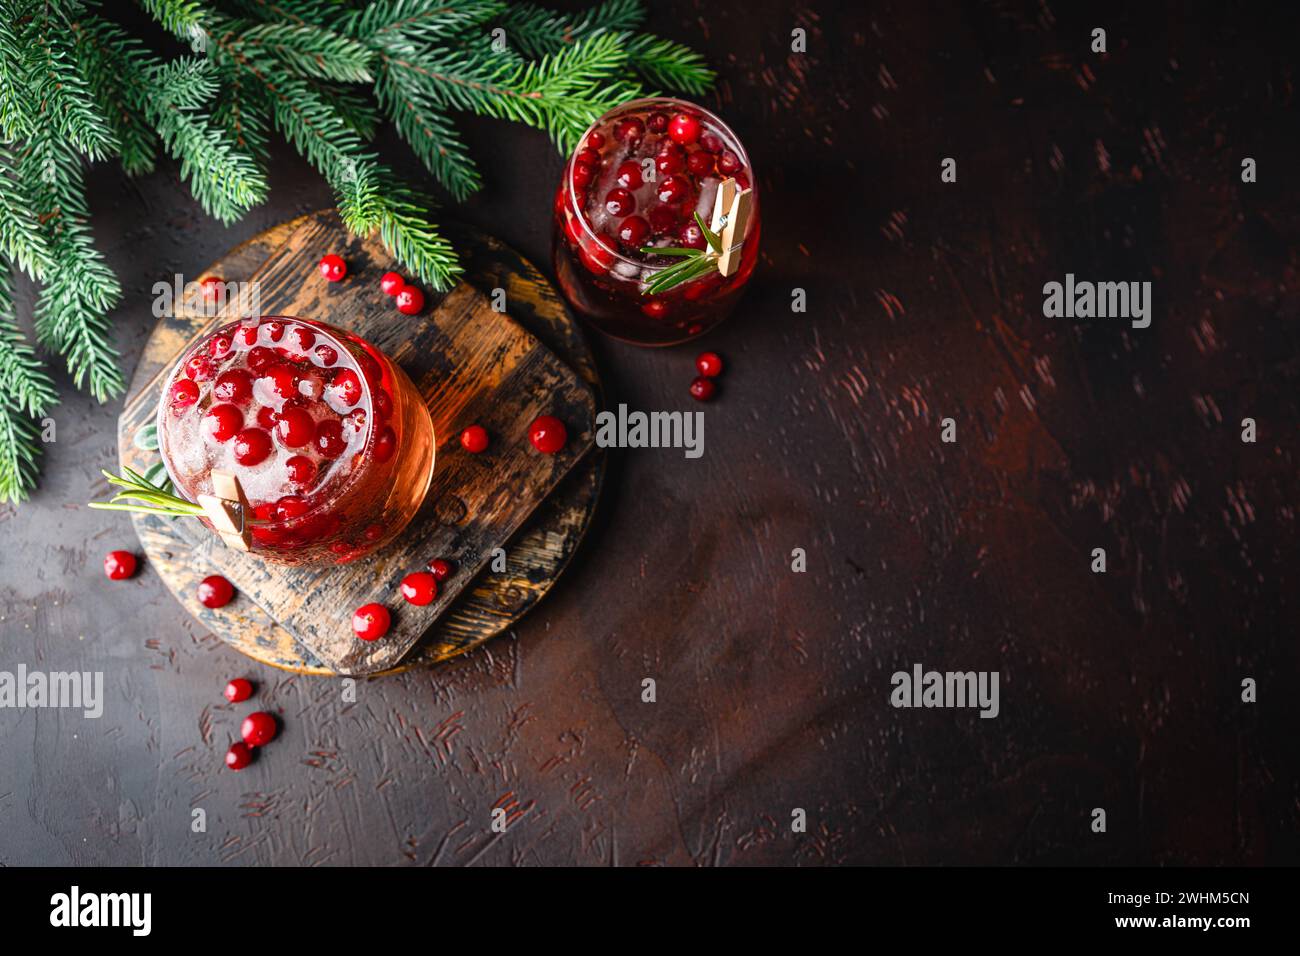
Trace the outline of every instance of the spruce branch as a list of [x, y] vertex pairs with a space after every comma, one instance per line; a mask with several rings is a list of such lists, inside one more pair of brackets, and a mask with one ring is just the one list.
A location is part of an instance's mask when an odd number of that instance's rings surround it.
[[626, 37], [625, 46], [631, 67], [653, 84], [666, 88], [680, 90], [693, 95], [703, 95], [711, 88], [716, 78], [715, 72], [707, 67], [705, 60], [701, 55], [680, 44], [648, 34], [641, 34]]
[[142, 44], [115, 24], [96, 16], [89, 16], [71, 25], [76, 54], [99, 109], [112, 127], [119, 144], [118, 157], [124, 171], [131, 175], [146, 174], [154, 169], [158, 140], [152, 128], [137, 105], [122, 74], [123, 65], [132, 60], [141, 60], [145, 55]]
[[58, 400], [54, 386], [18, 327], [13, 306], [10, 263], [0, 259], [0, 499], [16, 503], [25, 499], [36, 483], [38, 458], [41, 450], [36, 419]]
[[575, 16], [555, 12], [527, 2], [510, 5], [496, 21], [506, 30], [507, 41], [527, 58], [536, 58], [556, 53], [578, 41], [603, 31], [622, 32], [637, 29], [645, 20], [645, 10], [640, 0], [607, 0], [597, 6]]
[[199, 42], [203, 36], [205, 24], [201, 4], [198, 0], [138, 0], [140, 6], [166, 29], [178, 37], [193, 44]]

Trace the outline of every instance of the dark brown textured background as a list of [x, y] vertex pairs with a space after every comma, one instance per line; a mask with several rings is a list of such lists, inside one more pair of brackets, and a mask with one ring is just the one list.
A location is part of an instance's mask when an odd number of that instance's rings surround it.
[[[341, 703], [337, 683], [250, 668], [186, 616], [147, 569], [126, 585], [104, 581], [102, 553], [133, 543], [127, 521], [78, 507], [104, 490], [96, 470], [113, 462], [116, 403], [100, 408], [66, 386], [40, 492], [23, 508], [0, 508], [0, 668], [104, 670], [107, 704], [98, 722], [68, 711], [0, 711], [0, 863], [238, 864], [1295, 863], [1300, 856], [1297, 750], [1297, 213], [1293, 30], [1262, 5], [1104, 5], [1083, 16], [1061, 3], [831, 4], [656, 2], [652, 28], [704, 50], [723, 75], [715, 105], [748, 144], [763, 195], [765, 258], [738, 315], [703, 342], [729, 361], [719, 400], [707, 407], [705, 458], [647, 449], [615, 455], [598, 522], [562, 583], [514, 632], [445, 667], [360, 685], [356, 704]], [[229, 230], [205, 220], [168, 167], [138, 182], [107, 166], [92, 173], [97, 238], [128, 291], [117, 338], [129, 365], [148, 330], [151, 283], [201, 266], [241, 238], [329, 201], [324, 184], [281, 150], [269, 203]], [[465, 122], [488, 188], [456, 212], [547, 264], [549, 207], [562, 161], [539, 134], [491, 121]], [[695, 348], [645, 351], [597, 342], [609, 403], [685, 410]], [[891, 709], [889, 675], [913, 665], [1001, 671], [1001, 715]], [[1043, 319], [1041, 285], [1068, 272], [1090, 279], [1153, 281], [1154, 324]], [[227, 773], [221, 757], [248, 706], [222, 703], [224, 680], [247, 672], [262, 684], [256, 701], [281, 713], [285, 731], [250, 770]], [[504, 836], [489, 831], [491, 808], [506, 806], [514, 823]], [[1108, 28], [1109, 56], [1088, 52], [1091, 27]], [[957, 419], [958, 444], [938, 443], [940, 418]], [[1107, 548], [1109, 573], [1088, 573], [1091, 548]], [[809, 54], [788, 54], [793, 27], [808, 30]], [[1242, 417], [1259, 421], [1258, 444], [1239, 442]], [[1240, 680], [1259, 681], [1259, 704], [1240, 703]], [[943, 156], [958, 159], [958, 183], [939, 183]], [[1258, 160], [1259, 183], [1240, 183], [1242, 157]], [[1089, 812], [1106, 807], [1109, 832], [1090, 833]], [[657, 680], [658, 704], [639, 702], [642, 678]], [[790, 313], [792, 288], [807, 289], [808, 313]], [[793, 547], [807, 549], [808, 573], [788, 570]], [[791, 809], [807, 810], [808, 833], [790, 833]], [[206, 810], [208, 833], [191, 833], [192, 809]], [[415, 170], [391, 139], [385, 154]]]

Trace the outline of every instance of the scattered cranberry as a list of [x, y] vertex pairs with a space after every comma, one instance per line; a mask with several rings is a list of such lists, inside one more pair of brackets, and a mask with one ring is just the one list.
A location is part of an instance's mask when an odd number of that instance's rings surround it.
[[398, 273], [390, 271], [384, 274], [380, 280], [380, 285], [381, 289], [386, 295], [395, 296], [405, 284], [404, 278]]
[[437, 580], [433, 573], [425, 571], [408, 574], [401, 582], [400, 589], [403, 597], [408, 603], [419, 606], [426, 606], [436, 599], [438, 591]]
[[215, 375], [215, 367], [208, 356], [200, 354], [192, 357], [187, 361], [184, 367], [184, 374], [196, 383], [210, 380]]
[[226, 357], [230, 352], [233, 346], [233, 342], [232, 337], [228, 334], [223, 333], [214, 336], [209, 343], [209, 353], [213, 359], [220, 360]]
[[235, 405], [226, 403], [213, 404], [203, 418], [201, 424], [202, 430], [206, 436], [219, 443], [223, 443], [234, 437], [239, 430], [243, 427], [244, 415]]
[[137, 560], [134, 554], [128, 551], [118, 550], [109, 553], [105, 558], [103, 564], [105, 574], [111, 580], [121, 580], [129, 578], [135, 573], [137, 566]]
[[678, 113], [670, 120], [667, 130], [668, 135], [673, 141], [683, 145], [689, 145], [696, 141], [700, 132], [700, 124], [695, 118], [685, 113]]
[[259, 374], [275, 363], [278, 359], [275, 353], [270, 349], [264, 346], [258, 345], [249, 350], [247, 358], [247, 366], [254, 374]]
[[321, 258], [319, 265], [320, 274], [329, 282], [338, 282], [345, 277], [347, 270], [346, 264], [342, 258], [332, 253]]
[[315, 333], [304, 326], [293, 326], [289, 331], [288, 336], [291, 349], [296, 350], [296, 358], [300, 360], [305, 359], [307, 353], [315, 343]]
[[228, 682], [223, 693], [226, 700], [232, 703], [238, 703], [251, 698], [253, 691], [253, 684], [245, 678], [235, 678]]
[[390, 627], [391, 618], [388, 609], [381, 604], [373, 603], [361, 607], [354, 612], [352, 623], [354, 631], [359, 639], [367, 641], [374, 641], [385, 635]]
[[245, 718], [241, 726], [241, 736], [246, 746], [255, 748], [263, 746], [273, 740], [277, 733], [278, 728], [274, 716], [266, 712], [254, 712]]
[[244, 369], [228, 369], [218, 376], [213, 387], [213, 398], [220, 402], [235, 403], [241, 403], [247, 400], [252, 394], [252, 377]]
[[295, 485], [301, 487], [309, 486], [313, 481], [317, 472], [317, 467], [313, 460], [303, 455], [293, 455], [285, 461], [287, 475], [290, 482]]
[[692, 397], [699, 401], [709, 401], [713, 396], [716, 389], [716, 385], [713, 379], [703, 376], [699, 376], [692, 381], [690, 385], [690, 393]]
[[235, 459], [239, 464], [252, 467], [259, 464], [266, 459], [272, 450], [272, 441], [267, 431], [259, 428], [245, 428], [235, 436], [233, 449]]
[[217, 276], [205, 276], [199, 283], [203, 299], [210, 302], [217, 301], [219, 297], [224, 290], [224, 283], [223, 279]]
[[290, 448], [299, 448], [311, 441], [315, 432], [315, 423], [311, 415], [305, 408], [289, 406], [283, 409], [277, 416], [274, 433], [281, 444]]
[[454, 563], [445, 559], [439, 558], [430, 561], [428, 567], [434, 578], [439, 581], [443, 581], [453, 573], [455, 569]]
[[223, 607], [233, 599], [234, 593], [233, 585], [226, 579], [219, 575], [213, 575], [203, 579], [198, 588], [198, 599], [206, 608], [215, 609]]
[[267, 389], [276, 397], [283, 399], [288, 399], [296, 396], [299, 377], [299, 373], [296, 367], [286, 361], [267, 368], [259, 378], [259, 382], [264, 382], [263, 387]]
[[716, 133], [710, 132], [704, 132], [700, 137], [700, 147], [712, 154], [717, 154], [722, 150], [723, 146], [722, 140]]
[[615, 179], [618, 185], [628, 190], [636, 190], [644, 183], [640, 166], [637, 162], [629, 160], [621, 164], [617, 169]]
[[650, 227], [647, 221], [639, 216], [630, 216], [621, 222], [617, 233], [620, 240], [634, 247], [639, 247], [650, 233]]
[[716, 377], [721, 374], [723, 366], [721, 357], [716, 352], [703, 352], [697, 358], [695, 364], [700, 375], [710, 378]]
[[547, 454], [553, 454], [561, 450], [567, 442], [567, 431], [563, 422], [553, 416], [545, 415], [535, 419], [530, 428], [530, 441], [538, 451]]
[[607, 194], [605, 203], [606, 209], [612, 216], [621, 217], [629, 215], [635, 210], [635, 201], [628, 190], [617, 186]]
[[189, 378], [178, 379], [173, 385], [171, 392], [173, 406], [184, 407], [191, 405], [198, 399], [199, 393], [198, 385]]
[[253, 752], [249, 745], [243, 742], [235, 742], [230, 747], [225, 757], [225, 763], [228, 768], [234, 771], [242, 770], [250, 764], [253, 757]]
[[274, 409], [268, 406], [260, 406], [256, 414], [256, 421], [259, 427], [269, 432], [273, 431], [278, 417]]
[[408, 315], [416, 315], [424, 308], [424, 296], [419, 288], [408, 285], [402, 288], [396, 295], [396, 305], [399, 312]]
[[331, 346], [323, 344], [316, 347], [315, 351], [315, 355], [321, 366], [328, 367], [332, 366], [338, 361], [338, 352]]
[[475, 424], [470, 426], [463, 431], [460, 437], [460, 443], [465, 450], [475, 454], [483, 452], [488, 447], [489, 439], [487, 431], [480, 425]]
[[267, 321], [262, 324], [261, 329], [265, 331], [267, 339], [273, 343], [277, 343], [281, 341], [283, 337], [285, 328], [284, 323], [279, 320], [272, 319]]
[[246, 346], [251, 347], [256, 345], [259, 337], [259, 327], [255, 325], [250, 326], [246, 325], [237, 329], [235, 334], [240, 343]]
[[310, 503], [303, 497], [296, 495], [286, 495], [278, 499], [275, 503], [274, 518], [278, 521], [288, 521], [300, 517], [308, 512], [311, 507]]

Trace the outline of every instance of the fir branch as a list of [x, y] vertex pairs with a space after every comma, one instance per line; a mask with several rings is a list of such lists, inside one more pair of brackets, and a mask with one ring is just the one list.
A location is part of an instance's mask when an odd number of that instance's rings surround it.
[[395, 72], [385, 63], [379, 72], [375, 88], [376, 98], [394, 124], [397, 131], [423, 163], [456, 200], [463, 200], [480, 188], [482, 181], [476, 165], [448, 116], [438, 107], [420, 84], [411, 82], [411, 73], [399, 70]]
[[0, 499], [16, 503], [24, 499], [35, 485], [40, 447], [36, 418], [44, 414], [58, 400], [53, 384], [17, 326], [13, 305], [10, 264], [0, 259]]
[[201, 41], [205, 31], [205, 22], [200, 2], [196, 0], [138, 0], [139, 5], [143, 8], [161, 25], [176, 36], [193, 44]]
[[640, 34], [626, 38], [625, 44], [630, 66], [653, 84], [695, 95], [702, 95], [711, 89], [717, 74], [709, 68], [701, 55], [680, 44], [648, 34]]
[[96, 16], [89, 16], [71, 25], [76, 55], [100, 110], [112, 127], [119, 143], [119, 160], [127, 174], [138, 175], [153, 171], [158, 143], [156, 135], [129, 93], [122, 71], [124, 62], [144, 56], [143, 46], [115, 24]]
[[507, 4], [501, 0], [453, 0], [432, 3], [427, 0], [377, 0], [341, 20], [336, 28], [348, 36], [371, 43], [393, 43], [424, 44], [446, 40], [469, 28], [489, 21], [507, 9]]
[[35, 487], [39, 471], [37, 462], [40, 454], [39, 434], [36, 422], [15, 405], [4, 395], [0, 395], [0, 500], [5, 500], [16, 504], [26, 500], [31, 489]]
[[35, 202], [15, 169], [13, 157], [9, 147], [0, 147], [0, 254], [18, 266], [34, 280], [42, 276], [54, 265], [47, 235], [35, 210]]
[[531, 3], [516, 3], [509, 6], [496, 21], [506, 30], [507, 41], [526, 57], [535, 58], [558, 52], [578, 41], [603, 31], [621, 32], [635, 29], [643, 23], [645, 16], [644, 8], [640, 0], [605, 0], [607, 1], [575, 17], [554, 12]]
[[231, 21], [224, 24], [224, 29], [238, 31], [240, 44], [246, 51], [257, 50], [275, 57], [285, 66], [300, 76], [345, 82], [370, 82], [372, 78], [370, 70], [371, 50], [359, 41], [319, 27], [280, 23], [249, 24], [243, 21]]

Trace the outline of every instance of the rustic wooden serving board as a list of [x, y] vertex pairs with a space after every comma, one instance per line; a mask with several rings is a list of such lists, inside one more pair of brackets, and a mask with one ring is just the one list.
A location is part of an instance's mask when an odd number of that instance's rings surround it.
[[[256, 627], [262, 614], [301, 645], [299, 658], [279, 652], [268, 662], [318, 672], [369, 674], [394, 668], [449, 607], [455, 604], [496, 547], [502, 546], [591, 447], [595, 403], [592, 387], [510, 317], [493, 311], [485, 297], [464, 282], [444, 296], [430, 294], [424, 314], [415, 318], [400, 315], [378, 287], [378, 277], [393, 266], [379, 242], [351, 238], [332, 213], [318, 213], [295, 222], [286, 239], [257, 269], [263, 313], [310, 316], [356, 332], [382, 348], [409, 373], [429, 403], [438, 444], [434, 480], [425, 506], [397, 542], [375, 554], [340, 567], [288, 568], [228, 549], [196, 522], [137, 516], [137, 526], [152, 560], [169, 567], [182, 564], [225, 574], [256, 607], [224, 616], [223, 623]], [[161, 333], [171, 348], [145, 351], [146, 371], [152, 372], [121, 415], [119, 442], [124, 463], [147, 467], [151, 454], [136, 448], [131, 437], [153, 417], [162, 376], [187, 343], [219, 320], [181, 317], [160, 322], [189, 324], [185, 334]], [[404, 574], [420, 569], [433, 556], [451, 557], [460, 566], [433, 604], [419, 609], [402, 601], [396, 585]], [[370, 644], [356, 640], [350, 629], [351, 609], [377, 599], [394, 611], [394, 626], [385, 638]], [[569, 427], [569, 446], [556, 456], [538, 455], [527, 441], [528, 423], [543, 412], [559, 415]], [[494, 438], [488, 452], [474, 457], [459, 448], [459, 431], [477, 420]], [[331, 285], [319, 277], [315, 264], [326, 250], [340, 253], [350, 264], [346, 281]], [[480, 630], [500, 630], [501, 605], [520, 604], [517, 587], [506, 585], [511, 593]], [[574, 514], [562, 508], [563, 535], [572, 537]], [[472, 640], [439, 648], [435, 660], [476, 642]], [[222, 278], [240, 279], [236, 255]], [[196, 578], [197, 570], [169, 576]], [[516, 291], [507, 280], [507, 303]], [[247, 650], [246, 636], [232, 642]], [[482, 600], [480, 581], [473, 589]]]

